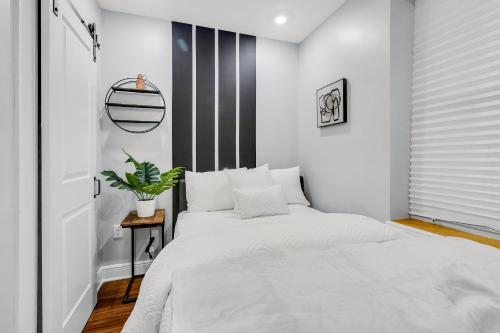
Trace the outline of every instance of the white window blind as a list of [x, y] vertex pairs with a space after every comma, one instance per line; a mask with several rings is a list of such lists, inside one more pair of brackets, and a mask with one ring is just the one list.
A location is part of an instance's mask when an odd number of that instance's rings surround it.
[[480, 225], [500, 229], [500, 0], [416, 0], [413, 72], [413, 94], [410, 187], [410, 214], [437, 219]]

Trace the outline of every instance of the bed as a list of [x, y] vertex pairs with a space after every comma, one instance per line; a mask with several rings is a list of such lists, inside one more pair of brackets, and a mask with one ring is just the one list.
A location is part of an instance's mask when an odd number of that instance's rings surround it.
[[327, 214], [308, 207], [290, 206], [290, 214], [241, 220], [232, 210], [200, 213], [184, 213], [185, 190], [181, 185], [176, 192], [178, 213], [175, 229], [175, 239], [165, 247], [150, 267], [142, 283], [138, 300], [124, 328], [125, 333], [148, 332], [174, 333], [183, 332], [466, 332], [500, 332], [500, 255], [496, 249], [463, 239], [448, 238], [415, 231], [355, 214]]
[[[189, 234], [194, 232], [198, 233], [212, 229], [240, 226], [247, 224], [265, 223], [267, 219], [259, 217], [243, 220], [232, 210], [228, 210], [212, 212], [189, 213], [184, 210], [178, 214], [174, 235], [175, 238], [181, 235]], [[297, 205], [291, 204], [289, 207], [291, 215], [298, 216], [316, 214], [321, 214], [321, 212], [313, 208], [302, 205]]]

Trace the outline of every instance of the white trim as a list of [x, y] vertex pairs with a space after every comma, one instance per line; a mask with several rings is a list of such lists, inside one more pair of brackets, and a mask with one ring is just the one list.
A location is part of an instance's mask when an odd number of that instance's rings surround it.
[[404, 230], [407, 233], [411, 234], [412, 236], [416, 236], [420, 238], [427, 238], [431, 237], [435, 238], [439, 238], [444, 237], [437, 234], [431, 233], [424, 230], [419, 229], [404, 225], [393, 221], [388, 220], [384, 222], [384, 223], [396, 228]]
[[17, 271], [18, 284], [17, 289], [18, 300], [17, 305], [17, 321], [16, 326], [17, 332], [23, 332], [32, 333], [36, 332], [37, 306], [37, 60], [37, 6], [34, 0], [15, 2], [17, 18], [15, 29], [16, 36], [15, 63], [15, 93], [17, 156], [18, 174], [23, 176], [18, 178], [18, 195], [17, 206], [18, 229], [17, 252], [18, 256]]
[[[116, 264], [104, 266], [101, 266], [97, 272], [98, 290], [100, 289], [103, 283], [122, 279], [126, 279], [131, 277], [131, 263], [123, 263], [121, 264]], [[152, 262], [153, 261], [148, 260], [144, 261], [134, 262], [135, 274], [145, 274]]]
[[215, 80], [215, 92], [214, 115], [215, 128], [214, 132], [215, 144], [214, 150], [215, 154], [214, 158], [215, 158], [214, 170], [219, 170], [219, 150], [218, 143], [219, 121], [218, 123], [219, 115], [219, 34], [217, 29], [214, 30], [215, 38], [215, 76], [214, 74]]
[[192, 171], [196, 173], [196, 137], [197, 139], [196, 132], [196, 27], [194, 24], [192, 27]]
[[239, 56], [240, 36], [239, 32], [236, 36], [236, 168], [240, 168], [240, 155], [239, 138], [240, 126], [239, 128], [240, 118], [240, 63]]
[[3, 228], [0, 237], [0, 261], [3, 265], [5, 277], [2, 279], [0, 307], [2, 311], [0, 318], [2, 331], [18, 333], [18, 323], [20, 319], [18, 311], [19, 305], [18, 289], [20, 284], [18, 272], [19, 268], [19, 258], [18, 247], [19, 230], [17, 206], [19, 202], [19, 148], [18, 117], [17, 93], [18, 81], [18, 49], [19, 45], [18, 26], [19, 21], [18, 4], [14, 1], [4, 1], [0, 6], [0, 19], [2, 23], [0, 27], [0, 33], [3, 37], [2, 42], [0, 70], [3, 80], [0, 84], [1, 95], [0, 104], [1, 115], [0, 132], [0, 140], [4, 146], [3, 153], [3, 161], [0, 172], [6, 176], [0, 194], [0, 208], [3, 214], [2, 221]]

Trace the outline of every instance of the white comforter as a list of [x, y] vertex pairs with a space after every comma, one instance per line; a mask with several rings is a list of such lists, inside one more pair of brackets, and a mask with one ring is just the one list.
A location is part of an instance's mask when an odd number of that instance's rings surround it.
[[500, 256], [495, 249], [460, 240], [407, 238], [395, 229], [365, 217], [339, 214], [318, 214], [304, 219], [291, 216], [275, 217], [256, 225], [231, 227], [182, 236], [167, 246], [150, 268], [142, 284], [139, 298], [123, 332], [159, 332], [161, 323], [161, 332], [274, 332], [500, 332], [500, 299], [497, 292], [500, 285]]

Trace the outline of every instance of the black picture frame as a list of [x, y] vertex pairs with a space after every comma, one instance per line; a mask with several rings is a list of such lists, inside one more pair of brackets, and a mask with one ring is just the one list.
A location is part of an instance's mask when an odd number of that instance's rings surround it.
[[343, 78], [320, 88], [316, 92], [316, 110], [317, 128], [319, 128], [346, 123], [348, 118], [347, 115], [347, 78]]

